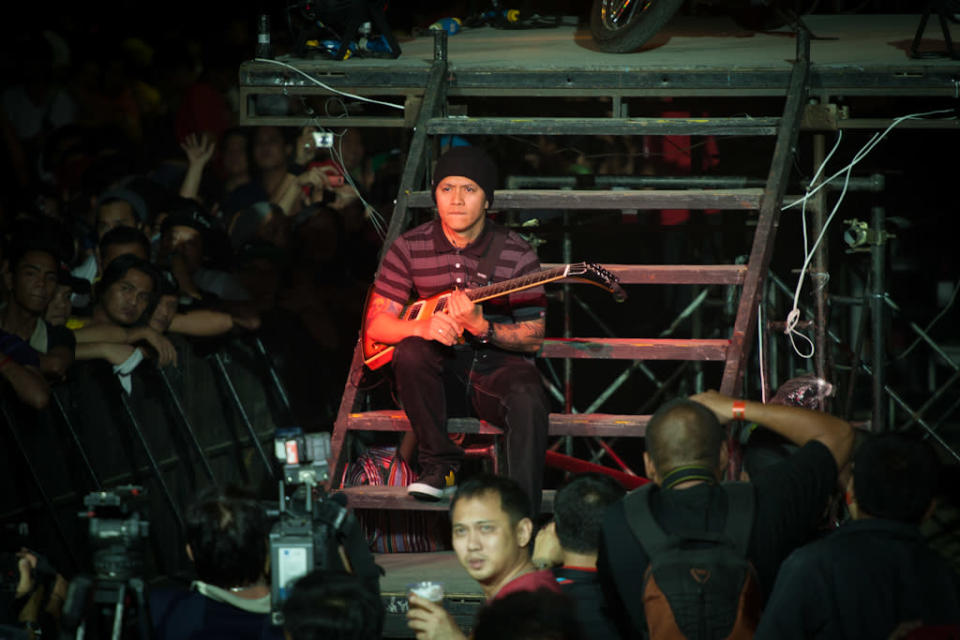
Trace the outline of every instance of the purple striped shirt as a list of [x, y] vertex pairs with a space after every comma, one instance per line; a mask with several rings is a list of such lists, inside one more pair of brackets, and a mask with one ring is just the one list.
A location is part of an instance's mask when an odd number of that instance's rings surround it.
[[[439, 218], [405, 232], [392, 245], [382, 261], [373, 289], [377, 294], [404, 305], [412, 300], [427, 298], [458, 287], [473, 288], [522, 276], [540, 271], [539, 261], [531, 247], [516, 233], [486, 219], [481, 235], [469, 245], [461, 249], [453, 246], [443, 233]], [[539, 286], [483, 302], [484, 314], [489, 320], [500, 322], [517, 322], [540, 318], [545, 314], [546, 299], [543, 287]], [[506, 241], [491, 275], [487, 278], [479, 277], [477, 270], [495, 234], [506, 234]]]

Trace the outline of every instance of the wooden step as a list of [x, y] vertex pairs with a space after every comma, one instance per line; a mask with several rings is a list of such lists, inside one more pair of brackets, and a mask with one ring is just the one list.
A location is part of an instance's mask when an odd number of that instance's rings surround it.
[[776, 135], [780, 119], [776, 117], [750, 118], [737, 117], [717, 118], [556, 118], [478, 117], [451, 116], [430, 119], [427, 124], [428, 134], [489, 135], [669, 135], [719, 136], [728, 135], [769, 136]]
[[[664, 190], [546, 190], [532, 189], [496, 191], [496, 209], [581, 210], [608, 210], [631, 209], [651, 210], [666, 209], [686, 209], [759, 210], [763, 190], [759, 188], [743, 188], [739, 189]], [[407, 203], [410, 208], [430, 208], [435, 206], [429, 191], [416, 191], [409, 194]]]
[[[640, 437], [644, 436], [650, 415], [603, 414], [575, 414], [551, 413], [549, 417], [549, 434], [553, 436]], [[348, 430], [385, 431], [410, 431], [410, 425], [405, 413], [396, 409], [388, 409], [349, 414], [348, 420]], [[473, 418], [452, 418], [448, 420], [448, 433], [459, 433], [500, 435], [503, 431], [492, 424]]]
[[[349, 414], [349, 428], [353, 430], [380, 431], [410, 431], [410, 426], [406, 414], [402, 410], [392, 409], [353, 413]], [[447, 422], [448, 432], [457, 433], [499, 435], [503, 433], [501, 429], [487, 422], [472, 418], [450, 418]]]
[[[621, 284], [699, 284], [742, 285], [747, 271], [747, 265], [636, 265], [603, 263], [603, 267], [617, 276]], [[544, 270], [562, 265], [550, 263], [540, 265]]]
[[632, 338], [546, 338], [538, 356], [553, 358], [604, 359], [719, 361], [725, 360], [730, 341], [729, 339], [654, 339]]
[[[347, 506], [352, 509], [402, 510], [417, 511], [449, 511], [451, 499], [447, 498], [435, 502], [418, 500], [408, 495], [406, 487], [380, 486], [358, 486], [356, 487], [347, 487], [334, 491], [342, 493], [347, 496]], [[555, 490], [548, 489], [543, 491], [541, 511], [546, 512], [552, 512]]]

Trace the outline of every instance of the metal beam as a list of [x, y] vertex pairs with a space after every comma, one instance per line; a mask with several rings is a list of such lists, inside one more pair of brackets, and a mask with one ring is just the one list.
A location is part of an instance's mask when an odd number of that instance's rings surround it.
[[431, 119], [428, 123], [429, 134], [489, 135], [493, 134], [506, 135], [653, 135], [771, 136], [777, 133], [778, 118], [576, 118], [567, 118], [453, 117]]
[[797, 54], [787, 91], [786, 101], [761, 207], [760, 214], [748, 263], [748, 270], [741, 296], [733, 333], [721, 383], [721, 393], [737, 397], [741, 392], [743, 375], [756, 329], [756, 314], [763, 290], [764, 281], [772, 255], [782, 200], [784, 195], [792, 159], [798, 137], [800, 122], [807, 96], [810, 71], [809, 50], [809, 32], [800, 28], [797, 33]]

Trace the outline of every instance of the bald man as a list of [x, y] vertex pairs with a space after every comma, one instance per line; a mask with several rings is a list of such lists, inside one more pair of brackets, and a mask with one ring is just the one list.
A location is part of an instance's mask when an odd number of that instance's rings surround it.
[[[780, 564], [792, 550], [811, 540], [832, 492], [837, 488], [838, 470], [848, 461], [853, 443], [853, 430], [847, 422], [824, 413], [796, 407], [739, 401], [712, 391], [667, 403], [653, 415], [646, 430], [645, 470], [655, 485], [648, 493], [650, 511], [659, 526], [667, 533], [720, 532], [731, 515], [728, 511], [728, 490], [721, 482], [728, 458], [723, 425], [735, 418], [760, 424], [799, 446], [791, 457], [764, 470], [751, 480], [754, 502], [747, 556], [757, 571], [762, 598], [768, 595]], [[626, 637], [647, 632], [641, 583], [651, 561], [628, 523], [627, 509], [632, 502], [629, 496], [609, 508], [605, 513], [598, 557], [598, 575], [611, 602], [610, 610], [623, 616], [617, 623]]]

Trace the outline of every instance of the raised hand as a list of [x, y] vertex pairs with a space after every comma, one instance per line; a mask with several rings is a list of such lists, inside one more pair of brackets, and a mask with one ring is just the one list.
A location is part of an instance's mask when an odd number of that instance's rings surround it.
[[215, 143], [207, 132], [203, 132], [199, 137], [195, 134], [189, 134], [181, 141], [180, 146], [187, 156], [189, 164], [203, 166], [207, 164], [212, 157], [215, 150]]

